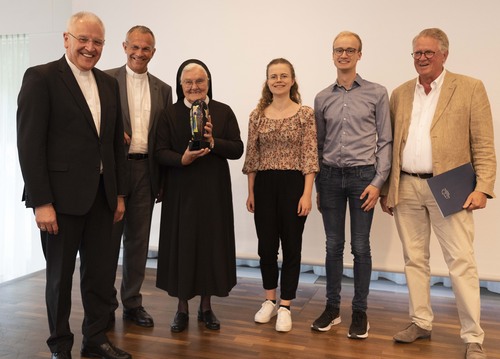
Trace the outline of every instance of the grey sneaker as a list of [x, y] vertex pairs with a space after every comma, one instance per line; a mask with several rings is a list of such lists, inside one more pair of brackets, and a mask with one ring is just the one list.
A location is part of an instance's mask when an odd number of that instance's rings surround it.
[[431, 331], [421, 328], [417, 325], [415, 323], [411, 323], [407, 328], [399, 332], [393, 337], [394, 341], [401, 343], [411, 343], [418, 339], [425, 339], [431, 337]]
[[480, 343], [467, 343], [466, 351], [465, 356], [466, 359], [486, 359], [487, 357]]
[[354, 310], [352, 314], [352, 321], [349, 330], [348, 334], [348, 338], [355, 339], [364, 339], [368, 337], [368, 332], [370, 328], [366, 313], [364, 311]]
[[337, 325], [341, 323], [341, 318], [339, 314], [339, 308], [334, 308], [332, 304], [327, 304], [325, 309], [321, 315], [315, 320], [311, 326], [313, 330], [325, 332], [330, 330], [332, 325]]

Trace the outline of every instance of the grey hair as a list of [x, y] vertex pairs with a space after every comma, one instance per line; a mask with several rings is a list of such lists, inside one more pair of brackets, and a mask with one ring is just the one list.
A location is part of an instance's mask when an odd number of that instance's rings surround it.
[[187, 71], [194, 70], [192, 69], [197, 68], [201, 69], [207, 78], [208, 80], [208, 74], [204, 67], [196, 63], [189, 63], [189, 64], [185, 66], [182, 70], [180, 78], [181, 83], [182, 82], [184, 74]]
[[105, 27], [101, 19], [96, 15], [94, 13], [82, 11], [74, 14], [70, 17], [67, 23], [67, 30], [69, 31], [72, 26], [79, 20], [88, 19], [95, 22], [96, 23], [102, 28], [104, 34], [105, 30]]
[[142, 25], [137, 25], [135, 26], [134, 26], [127, 32], [125, 41], [128, 42], [128, 39], [131, 34], [137, 31], [138, 32], [142, 34], [149, 34], [152, 36], [153, 42], [153, 48], [155, 45], [155, 36], [151, 29], [146, 26]]
[[438, 41], [439, 42], [440, 50], [443, 52], [447, 52], [449, 49], [449, 41], [447, 36], [445, 32], [438, 28], [429, 28], [422, 30], [419, 34], [415, 36], [412, 42], [413, 47], [414, 47], [417, 40], [422, 37], [430, 37]]

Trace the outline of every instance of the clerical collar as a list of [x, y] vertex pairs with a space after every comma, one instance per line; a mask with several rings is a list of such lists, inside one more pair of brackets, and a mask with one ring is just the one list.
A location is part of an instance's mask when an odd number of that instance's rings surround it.
[[[184, 96], [184, 103], [186, 107], [190, 108], [192, 107], [192, 103], [190, 103]], [[210, 100], [208, 96], [204, 99], [204, 101], [207, 105], [208, 106]]]
[[65, 58], [70, 68], [75, 75], [84, 76], [88, 76], [91, 72], [91, 70], [83, 71], [79, 69], [76, 65], [71, 62], [66, 54], [65, 53]]
[[128, 75], [135, 79], [139, 79], [143, 80], [143, 79], [147, 78], [147, 71], [143, 73], [139, 74], [130, 69], [128, 65], [126, 65], [126, 71]]

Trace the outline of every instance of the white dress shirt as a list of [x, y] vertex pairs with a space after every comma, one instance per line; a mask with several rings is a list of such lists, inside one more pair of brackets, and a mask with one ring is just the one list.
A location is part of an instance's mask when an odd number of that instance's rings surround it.
[[446, 70], [444, 70], [431, 84], [431, 91], [426, 95], [423, 85], [422, 86], [418, 79], [415, 89], [412, 113], [408, 136], [403, 152], [402, 163], [402, 170], [409, 173], [416, 173], [421, 174], [433, 172], [432, 159], [432, 148], [430, 130], [439, 98]]
[[66, 60], [72, 71], [82, 91], [91, 112], [97, 131], [98, 135], [100, 134], [101, 112], [101, 108], [99, 94], [98, 89], [95, 78], [91, 70], [87, 71], [82, 71], [77, 68], [66, 56]]
[[134, 72], [126, 65], [127, 91], [127, 95], [132, 132], [131, 145], [130, 143], [129, 153], [144, 154], [148, 154], [148, 137], [151, 109], [151, 99], [148, 76], [146, 72], [142, 74], [138, 74]]

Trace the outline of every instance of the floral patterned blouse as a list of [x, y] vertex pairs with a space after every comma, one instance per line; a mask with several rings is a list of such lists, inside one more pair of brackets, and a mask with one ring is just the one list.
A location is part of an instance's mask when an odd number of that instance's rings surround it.
[[270, 170], [299, 170], [303, 175], [319, 172], [317, 140], [315, 119], [313, 108], [306, 106], [301, 106], [295, 115], [281, 119], [270, 119], [258, 113], [257, 109], [253, 110], [249, 119], [247, 148], [245, 162], [242, 170], [245, 175], [251, 172]]

